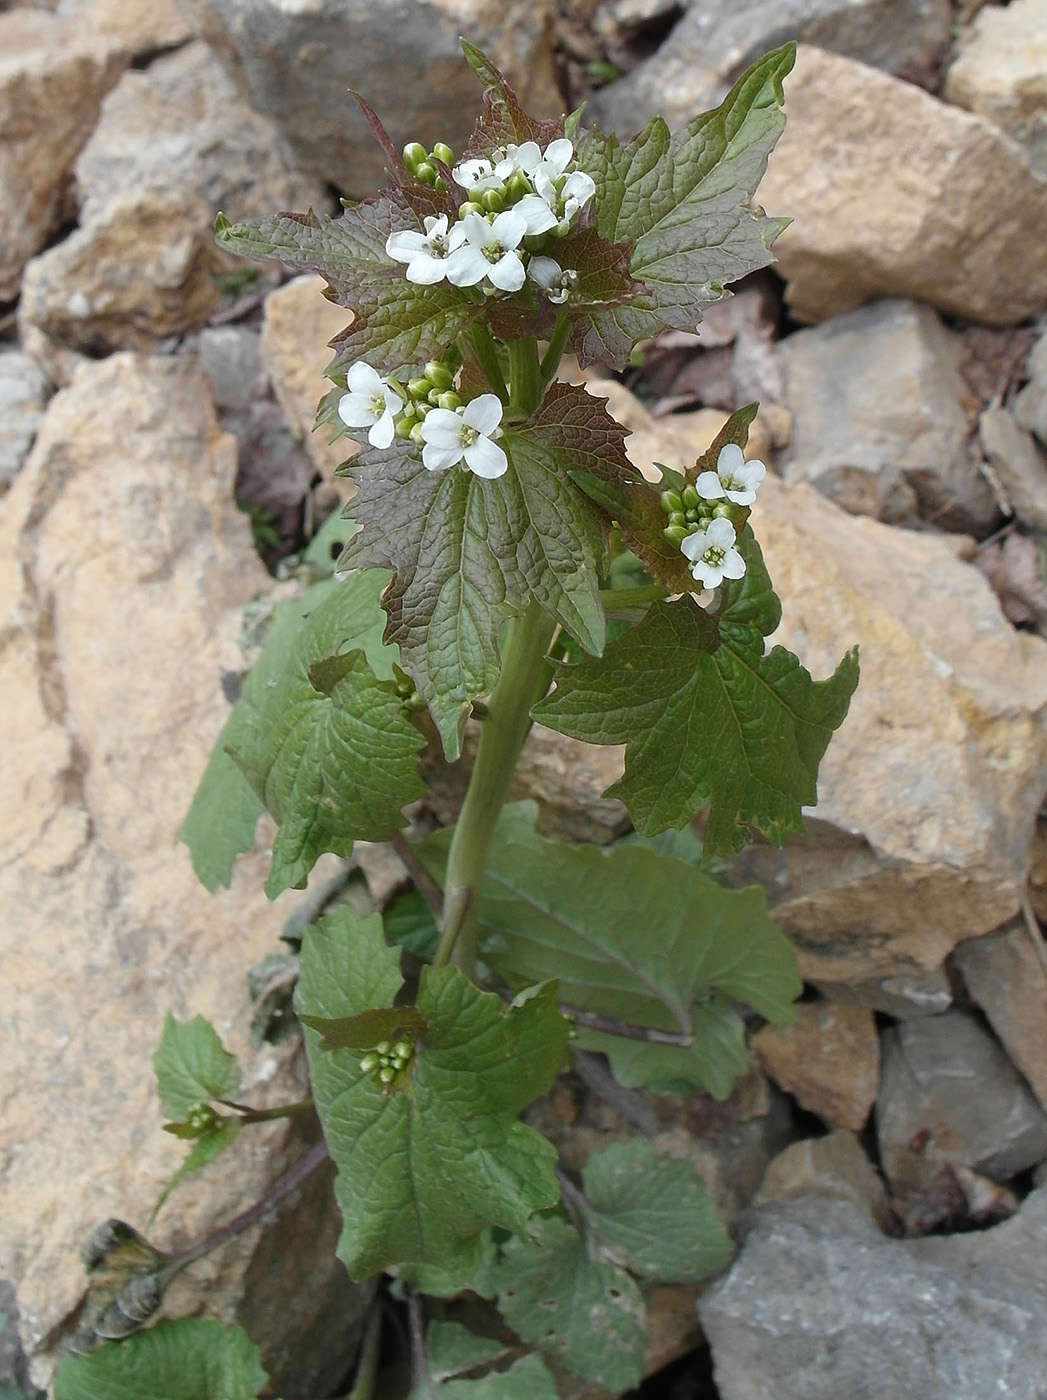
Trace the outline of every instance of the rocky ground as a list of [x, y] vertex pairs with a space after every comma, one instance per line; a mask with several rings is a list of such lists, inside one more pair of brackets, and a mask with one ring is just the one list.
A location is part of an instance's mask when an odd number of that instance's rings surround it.
[[[857, 641], [863, 683], [823, 766], [819, 803], [801, 840], [749, 849], [728, 876], [764, 884], [809, 988], [790, 1030], [753, 1029], [753, 1073], [727, 1103], [614, 1093], [593, 1062], [541, 1109], [570, 1166], [613, 1135], [639, 1132], [698, 1165], [741, 1241], [735, 1265], [694, 1304], [694, 1290], [659, 1290], [651, 1321], [651, 1369], [709, 1343], [643, 1392], [654, 1400], [1044, 1399], [1047, 1364], [1047, 834], [1047, 216], [1047, 0], [421, 0], [406, 7], [355, 0], [60, 0], [0, 9], [0, 702], [6, 740], [0, 789], [0, 1065], [0, 1382], [38, 1380], [82, 1289], [77, 1250], [92, 1225], [112, 1213], [142, 1224], [181, 1150], [160, 1131], [148, 1066], [165, 1012], [209, 1015], [248, 1067], [251, 1101], [286, 1100], [304, 1073], [293, 1043], [252, 1045], [245, 970], [271, 952], [301, 896], [261, 897], [266, 830], [227, 891], [207, 895], [174, 837], [242, 666], [259, 600], [281, 589], [264, 567], [301, 546], [339, 497], [331, 475], [341, 453], [309, 434], [329, 340], [344, 324], [312, 280], [236, 263], [214, 247], [212, 218], [309, 207], [374, 188], [381, 161], [344, 90], [364, 90], [399, 139], [463, 141], [475, 107], [475, 83], [456, 55], [461, 30], [506, 67], [532, 107], [551, 114], [588, 96], [597, 121], [628, 135], [658, 110], [677, 123], [716, 102], [752, 57], [792, 36], [802, 44], [787, 90], [789, 125], [758, 196], [769, 212], [792, 215], [775, 267], [711, 310], [700, 336], [664, 336], [624, 378], [591, 384], [629, 427], [636, 464], [692, 461], [734, 406], [761, 399], [752, 450], [775, 467], [754, 521], [785, 609], [781, 638], [819, 676]], [[284, 1395], [330, 1394], [350, 1360], [365, 1299], [330, 1261], [336, 1221], [327, 1181], [315, 1179], [307, 1195], [198, 1267], [170, 1306], [242, 1320]], [[565, 836], [606, 841], [626, 828], [623, 809], [601, 797], [622, 760], [536, 730], [518, 783]], [[194, 1240], [258, 1195], [303, 1146], [276, 1126], [236, 1145], [235, 1169], [196, 1178], [153, 1230], [163, 1246]], [[401, 872], [364, 851], [375, 898], [387, 897]], [[455, 777], [437, 774], [434, 805], [453, 812]]]

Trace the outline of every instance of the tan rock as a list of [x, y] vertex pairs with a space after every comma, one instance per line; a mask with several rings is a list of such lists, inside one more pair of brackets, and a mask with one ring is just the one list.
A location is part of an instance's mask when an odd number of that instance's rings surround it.
[[1047, 817], [1041, 816], [1037, 822], [1032, 839], [1028, 890], [1031, 908], [1041, 924], [1047, 926]]
[[[114, 1214], [143, 1228], [163, 1183], [181, 1160], [182, 1147], [162, 1130], [150, 1063], [166, 1011], [209, 1016], [244, 1065], [243, 1098], [260, 1104], [299, 1097], [301, 1073], [293, 1048], [254, 1050], [249, 1041], [245, 969], [271, 950], [295, 896], [269, 905], [261, 892], [267, 860], [263, 845], [240, 861], [231, 889], [211, 897], [197, 882], [176, 833], [227, 709], [219, 684], [222, 666], [237, 665], [241, 607], [268, 579], [253, 551], [247, 520], [232, 506], [235, 446], [217, 427], [202, 376], [186, 362], [118, 356], [85, 367], [52, 402], [29, 460], [0, 506], [0, 708], [5, 720], [4, 782], [0, 785], [0, 937], [5, 1011], [0, 1023], [0, 1158], [4, 1163], [4, 1227], [0, 1235], [0, 1274], [16, 1286], [24, 1341], [32, 1350], [70, 1314], [83, 1286], [79, 1249], [94, 1224]], [[180, 1285], [177, 1308], [245, 1319], [288, 1389], [307, 1390], [323, 1368], [306, 1338], [318, 1318], [330, 1323], [323, 1346], [351, 1347], [357, 1297], [326, 1261], [305, 1271], [282, 1254], [288, 1228], [283, 1215], [192, 1268]], [[260, 1195], [304, 1146], [278, 1125], [240, 1137], [225, 1168], [196, 1176], [168, 1203], [151, 1233], [161, 1248], [200, 1238]], [[300, 1225], [304, 1242], [332, 1234], [330, 1192], [317, 1177]], [[291, 1267], [304, 1292], [289, 1310], [258, 1282]]]
[[236, 264], [213, 244], [214, 214], [221, 209], [232, 218], [262, 216], [280, 208], [323, 207], [324, 193], [283, 162], [271, 123], [241, 102], [212, 53], [196, 42], [138, 72], [127, 72], [104, 104], [98, 126], [76, 162], [76, 176], [82, 200], [81, 226], [73, 235], [41, 256], [27, 269], [20, 316], [29, 347], [54, 346], [49, 362], [58, 376], [69, 369], [61, 350], [98, 354], [121, 347], [144, 350], [203, 321], [220, 296], [215, 274]]
[[854, 61], [802, 45], [786, 89], [788, 123], [757, 195], [772, 214], [788, 214], [794, 221], [774, 244], [790, 305], [798, 319], [815, 322], [852, 309], [877, 296], [908, 296], [989, 325], [1011, 325], [1037, 312], [1047, 301], [1047, 262], [1042, 255], [1042, 231], [1047, 219], [1047, 184], [1030, 171], [1019, 148], [992, 123], [940, 102], [916, 87]]
[[768, 478], [753, 512], [753, 524], [784, 610], [776, 640], [796, 651], [815, 677], [827, 675], [848, 646], [859, 644], [862, 674], [848, 717], [830, 744], [819, 774], [819, 800], [802, 837], [791, 838], [782, 851], [755, 844], [737, 861], [734, 878], [764, 883], [780, 926], [793, 938], [804, 978], [827, 989], [867, 979], [910, 977], [937, 968], [956, 942], [998, 928], [1016, 913], [1025, 883], [1033, 824], [1047, 784], [1047, 643], [1011, 628], [983, 577], [937, 538], [846, 515], [808, 487], [788, 488]]
[[877, 1094], [879, 1082], [879, 1043], [873, 1013], [867, 1009], [824, 1002], [800, 1003], [794, 1024], [780, 1028], [768, 1025], [754, 1036], [751, 1044], [759, 1067], [803, 1106], [832, 1127], [850, 1128], [857, 1132], [864, 1127]]
[[353, 322], [353, 313], [331, 303], [322, 295], [326, 284], [319, 275], [296, 278], [266, 297], [261, 344], [262, 362], [280, 404], [296, 437], [302, 442], [319, 470], [329, 479], [337, 466], [360, 450], [353, 441], [344, 437], [328, 443], [329, 427], [313, 432], [317, 404], [332, 385], [323, 375], [332, 358], [331, 340]]
[[839, 1199], [847, 1199], [866, 1207], [883, 1228], [889, 1229], [895, 1222], [883, 1183], [867, 1157], [856, 1134], [840, 1127], [823, 1138], [804, 1139], [790, 1145], [771, 1162], [753, 1202], [756, 1207], [773, 1201], [813, 1192]]
[[1014, 0], [1006, 6], [988, 5], [980, 9], [946, 75], [945, 99], [994, 122], [1025, 148], [1031, 167], [1047, 176], [1047, 3], [1043, 0]]
[[119, 50], [90, 32], [83, 32], [44, 12], [20, 9], [0, 14], [0, 302], [16, 297], [23, 265], [43, 246], [64, 215], [74, 160], [95, 125], [102, 99], [118, 79], [128, 59]]
[[1047, 454], [1037, 444], [1032, 434], [1022, 428], [1007, 409], [991, 406], [981, 414], [979, 421], [980, 440], [989, 462], [997, 474], [1014, 515], [1031, 530], [1043, 533], [1047, 532]]
[[1004, 931], [960, 944], [954, 952], [954, 959], [972, 999], [983, 1011], [1014, 1063], [1021, 1071], [1043, 1105], [1047, 1108], [1047, 950], [1041, 937], [1020, 920]]
[[1016, 396], [1012, 405], [1015, 417], [1020, 425], [1036, 436], [1043, 445], [1047, 448], [1047, 334], [1041, 334], [1030, 351], [1026, 363], [1027, 384]]
[[176, 0], [58, 0], [57, 13], [64, 18], [75, 16], [77, 30], [90, 30], [131, 57], [147, 56], [188, 42], [194, 35]]

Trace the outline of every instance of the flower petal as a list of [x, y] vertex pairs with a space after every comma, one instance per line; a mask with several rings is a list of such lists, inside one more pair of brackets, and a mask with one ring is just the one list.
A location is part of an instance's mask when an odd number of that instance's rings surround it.
[[540, 234], [556, 226], [558, 220], [546, 202], [539, 195], [527, 195], [512, 207], [512, 212], [524, 218], [527, 234]]
[[401, 231], [390, 234], [386, 240], [385, 249], [387, 255], [397, 261], [410, 262], [420, 251], [429, 249], [429, 242], [425, 235], [414, 231]]
[[529, 261], [527, 267], [527, 276], [540, 288], [547, 291], [554, 285], [559, 278], [562, 270], [559, 264], [555, 259], [544, 256], [534, 256]]
[[487, 437], [481, 436], [465, 448], [464, 456], [467, 467], [477, 476], [488, 479], [492, 479], [502, 476], [507, 470], [507, 458], [503, 449]]
[[746, 462], [735, 470], [733, 474], [736, 481], [746, 490], [755, 491], [765, 478], [767, 470], [762, 461], [755, 459]]
[[501, 290], [510, 292], [518, 290], [524, 285], [525, 273], [523, 264], [516, 251], [508, 251], [494, 264], [490, 265], [487, 275], [492, 283]]
[[567, 138], [560, 138], [550, 143], [546, 148], [542, 163], [553, 176], [562, 174], [573, 157], [574, 153], [573, 143]]
[[412, 259], [406, 271], [406, 279], [416, 285], [432, 285], [444, 279], [447, 274], [447, 259], [435, 257], [427, 254], [420, 254]]
[[424, 442], [444, 447], [456, 447], [461, 456], [461, 431], [463, 424], [463, 416], [449, 409], [433, 408], [422, 421], [421, 435]]
[[459, 444], [452, 448], [434, 443], [426, 443], [423, 447], [422, 458], [424, 467], [430, 471], [440, 471], [445, 470], [456, 464], [461, 458], [463, 454], [463, 447]]
[[745, 560], [737, 549], [732, 548], [726, 552], [720, 566], [724, 577], [731, 579], [739, 579], [745, 574], [746, 570]]
[[382, 378], [375, 369], [363, 361], [356, 361], [350, 367], [347, 373], [347, 383], [350, 391], [357, 394], [378, 395], [384, 391], [385, 385]]
[[496, 394], [485, 394], [472, 399], [465, 407], [461, 415], [461, 421], [481, 434], [490, 436], [501, 423], [504, 407]]
[[733, 525], [728, 519], [716, 518], [711, 523], [706, 532], [707, 538], [710, 545], [726, 551], [734, 547], [736, 540], [736, 533]]
[[716, 469], [720, 475], [736, 475], [738, 470], [744, 466], [744, 455], [740, 446], [734, 442], [723, 445], [718, 455]]
[[514, 207], [497, 214], [490, 227], [487, 241], [496, 241], [505, 249], [515, 249], [528, 231], [526, 219]]
[[394, 423], [392, 413], [387, 409], [380, 419], [372, 426], [368, 435], [368, 440], [372, 446], [383, 449], [389, 447], [392, 442], [394, 434]]
[[371, 396], [366, 394], [346, 393], [340, 400], [338, 406], [338, 414], [344, 424], [349, 427], [360, 427], [369, 426], [376, 421], [376, 416], [371, 405]]
[[469, 242], [454, 250], [446, 261], [446, 277], [451, 284], [457, 286], [472, 286], [482, 282], [487, 275], [491, 266], [478, 247]]
[[695, 484], [695, 490], [700, 497], [707, 500], [714, 500], [723, 498], [725, 494], [723, 486], [718, 473], [711, 471], [700, 472]]
[[697, 561], [707, 548], [709, 543], [707, 532], [703, 531], [697, 531], [684, 538], [680, 545], [681, 552], [691, 561]]

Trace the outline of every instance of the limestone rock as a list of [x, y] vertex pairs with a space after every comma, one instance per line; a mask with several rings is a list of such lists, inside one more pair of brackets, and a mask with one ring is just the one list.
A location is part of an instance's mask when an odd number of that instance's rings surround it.
[[213, 244], [214, 214], [221, 209], [232, 218], [260, 216], [281, 208], [323, 207], [324, 196], [314, 183], [292, 171], [279, 155], [273, 125], [245, 106], [207, 46], [196, 42], [138, 72], [128, 72], [106, 100], [98, 126], [75, 164], [82, 204], [80, 229], [38, 258], [25, 270], [21, 322], [58, 346], [97, 355], [122, 347], [148, 351], [158, 340], [203, 322], [219, 297], [216, 276], [234, 263]]
[[59, 0], [54, 13], [67, 20], [75, 15], [77, 31], [96, 33], [131, 58], [150, 57], [161, 51], [179, 46], [192, 38], [192, 31], [176, 0]]
[[1047, 456], [1037, 445], [1032, 435], [1021, 428], [1007, 409], [990, 407], [981, 414], [979, 421], [980, 440], [990, 464], [998, 475], [1015, 515], [1020, 522], [1037, 532], [1047, 533]]
[[796, 1022], [786, 1027], [765, 1026], [753, 1039], [752, 1046], [758, 1064], [767, 1075], [830, 1126], [862, 1130], [875, 1100], [879, 1084], [879, 1045], [873, 1013], [866, 1009], [820, 1002], [798, 1004]]
[[1047, 643], [1011, 628], [982, 575], [956, 558], [945, 537], [894, 529], [867, 518], [848, 516], [807, 486], [785, 487], [770, 478], [762, 486], [752, 522], [784, 612], [776, 640], [795, 651], [814, 676], [826, 676], [849, 645], [860, 647], [862, 674], [848, 717], [831, 742], [819, 771], [819, 801], [802, 836], [791, 838], [781, 851], [755, 844], [735, 862], [733, 879], [764, 884], [777, 921], [794, 942], [803, 976], [835, 997], [840, 985], [886, 978], [912, 978], [937, 969], [956, 942], [998, 928], [1016, 913], [1024, 890], [1033, 825], [1047, 784]]
[[198, 349], [201, 365], [209, 381], [215, 406], [219, 408], [240, 408], [248, 406], [260, 397], [262, 370], [259, 333], [254, 327], [247, 325], [224, 325], [205, 328], [199, 335]]
[[[183, 1147], [162, 1131], [150, 1063], [166, 1013], [209, 1016], [245, 1066], [244, 1099], [262, 1103], [299, 1098], [301, 1070], [292, 1047], [251, 1049], [245, 970], [273, 948], [295, 896], [269, 904], [262, 893], [267, 857], [260, 847], [240, 861], [231, 890], [211, 896], [197, 882], [176, 833], [228, 708], [220, 687], [221, 668], [237, 668], [241, 608], [268, 580], [252, 548], [248, 523], [232, 504], [233, 440], [217, 428], [203, 375], [189, 363], [121, 355], [81, 368], [71, 386], [53, 399], [29, 460], [0, 505], [0, 704], [5, 724], [5, 775], [0, 790], [0, 937], [5, 1009], [0, 1025], [0, 1157], [5, 1163], [0, 1275], [15, 1285], [27, 1351], [67, 1318], [84, 1285], [78, 1250], [94, 1224], [114, 1214], [143, 1228], [161, 1187], [181, 1160]], [[286, 1256], [286, 1236], [295, 1232], [284, 1213], [183, 1274], [177, 1307], [247, 1320], [283, 1391], [306, 1392], [328, 1364], [348, 1361], [360, 1300], [337, 1267]], [[283, 1125], [265, 1125], [259, 1135], [243, 1132], [226, 1167], [194, 1177], [168, 1203], [151, 1232], [161, 1248], [199, 1238], [255, 1200], [304, 1147]], [[328, 1188], [318, 1176], [307, 1187], [300, 1227], [305, 1248], [337, 1227]], [[266, 1293], [258, 1278], [286, 1277], [289, 1269], [303, 1292], [292, 1307]], [[315, 1351], [312, 1326], [327, 1350], [335, 1337], [338, 1358]]]
[[1043, 1105], [1047, 1108], [1047, 961], [1043, 943], [1034, 944], [1034, 936], [1022, 920], [1004, 931], [960, 944], [953, 955], [971, 998], [983, 1011], [1017, 1067], [1022, 1072]]
[[753, 1204], [757, 1206], [813, 1192], [836, 1199], [848, 1200], [866, 1208], [881, 1227], [888, 1229], [895, 1223], [882, 1181], [868, 1159], [856, 1134], [841, 1127], [823, 1138], [807, 1138], [791, 1144], [771, 1162]]
[[787, 378], [787, 398], [794, 417], [792, 443], [782, 467], [786, 481], [809, 481], [844, 509], [898, 524], [913, 522], [920, 514], [945, 528], [987, 533], [1000, 517], [990, 485], [979, 474], [968, 446], [969, 425], [962, 401], [969, 396], [958, 368], [964, 353], [963, 339], [943, 325], [931, 307], [903, 300], [883, 300], [792, 335], [781, 343]]
[[799, 40], [918, 82], [927, 76], [948, 44], [951, 11], [943, 0], [740, 0], [694, 0], [658, 51], [627, 76], [596, 92], [590, 106], [600, 128], [630, 135], [654, 115], [662, 115], [673, 129], [685, 125], [692, 117], [718, 104], [741, 73], [763, 54], [789, 40]]
[[947, 1237], [900, 1241], [885, 1239], [862, 1207], [816, 1194], [761, 1210], [730, 1273], [699, 1300], [699, 1315], [713, 1352], [716, 1384], [723, 1400], [949, 1400], [983, 1400], [994, 1393], [1012, 1400], [1042, 1400], [1047, 1360], [1047, 1190], [1030, 1194], [1018, 1215], [991, 1230]]
[[1013, 400], [1013, 411], [1019, 424], [1037, 437], [1042, 445], [1047, 446], [1047, 334], [1042, 334], [1032, 348], [1027, 358], [1026, 367], [1029, 381]]
[[1042, 255], [1042, 230], [1047, 219], [1047, 183], [1028, 169], [1019, 147], [988, 121], [942, 103], [916, 87], [849, 59], [801, 44], [795, 70], [786, 83], [788, 123], [756, 196], [771, 214], [789, 214], [794, 221], [774, 244], [781, 274], [788, 282], [787, 299], [797, 319], [816, 322], [853, 309], [876, 296], [908, 296], [989, 325], [1011, 325], [1037, 312], [1047, 301], [1047, 264]]
[[1031, 848], [1028, 892], [1030, 905], [1035, 916], [1041, 925], [1047, 926], [1047, 816], [1040, 816], [1034, 831]]
[[972, 1014], [954, 1009], [941, 1016], [902, 1023], [884, 1033], [882, 1082], [876, 1112], [877, 1137], [882, 1168], [897, 1193], [920, 1188], [945, 1164], [964, 1166], [1001, 1183], [1047, 1159], [1047, 1116], [999, 1045]]
[[540, 115], [557, 115], [563, 106], [552, 79], [550, 33], [554, 7], [550, 0], [391, 0], [376, 6], [365, 0], [312, 0], [303, 4], [282, 0], [180, 0], [201, 36], [214, 48], [249, 104], [276, 122], [301, 167], [337, 186], [342, 194], [362, 197], [384, 183], [385, 159], [349, 90], [360, 92], [379, 113], [398, 148], [411, 139], [431, 145], [442, 139], [460, 153], [479, 111], [480, 88], [462, 58], [459, 35], [475, 43], [510, 77], [526, 109]]
[[275, 394], [297, 439], [303, 444], [318, 469], [329, 479], [337, 466], [359, 449], [345, 436], [328, 443], [329, 429], [313, 430], [317, 404], [332, 385], [323, 375], [332, 358], [329, 342], [352, 322], [352, 313], [331, 303], [323, 295], [325, 281], [317, 275], [295, 278], [266, 297], [261, 340], [261, 357]]
[[117, 80], [127, 62], [119, 50], [92, 33], [84, 33], [46, 13], [25, 9], [0, 14], [0, 303], [16, 297], [23, 265], [40, 250], [63, 217], [74, 160], [95, 125], [102, 99]]
[[945, 99], [991, 120], [1025, 148], [1030, 165], [1041, 175], [1047, 175], [1047, 3], [1043, 0], [1014, 0], [1006, 6], [986, 5], [979, 10], [946, 77]]
[[0, 351], [0, 492], [6, 489], [19, 471], [31, 446], [41, 419], [49, 388], [46, 377], [32, 359], [20, 351], [12, 349]]
[[908, 974], [820, 985], [816, 984], [823, 995], [830, 996], [841, 1004], [867, 1008], [887, 1014], [899, 1020], [908, 1020], [916, 1017], [941, 1014], [952, 1006], [953, 994], [948, 975], [942, 967], [928, 970], [920, 969]]

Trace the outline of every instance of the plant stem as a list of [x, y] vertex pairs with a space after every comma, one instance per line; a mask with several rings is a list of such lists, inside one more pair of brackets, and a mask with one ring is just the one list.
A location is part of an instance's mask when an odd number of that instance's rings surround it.
[[509, 413], [521, 421], [526, 421], [537, 409], [541, 401], [544, 389], [539, 364], [537, 340], [531, 337], [508, 342], [510, 373], [510, 390]]
[[345, 1400], [373, 1400], [377, 1376], [380, 1350], [382, 1312], [376, 1301], [370, 1312], [359, 1357], [353, 1388], [349, 1393]]
[[489, 328], [484, 322], [478, 320], [472, 325], [470, 337], [473, 349], [491, 387], [504, 404], [508, 404], [511, 398], [502, 371], [493, 337]]
[[490, 697], [489, 715], [483, 726], [471, 779], [449, 852], [445, 885], [443, 928], [433, 965], [439, 967], [452, 960], [469, 975], [476, 961], [475, 900], [494, 827], [509, 790], [519, 754], [531, 724], [530, 709], [543, 694], [550, 678], [546, 654], [556, 623], [532, 600], [524, 614], [511, 620], [504, 649], [501, 673]]
[[547, 386], [555, 376], [570, 334], [571, 324], [569, 319], [564, 313], [560, 313], [540, 365], [540, 373], [543, 386]]
[[605, 607], [610, 607], [617, 610], [641, 607], [654, 602], [663, 600], [669, 596], [668, 590], [659, 584], [652, 584], [629, 588], [600, 590], [600, 598]]
[[297, 1114], [314, 1108], [314, 1100], [310, 1098], [289, 1104], [260, 1109], [225, 1099], [218, 1099], [217, 1102], [242, 1114], [241, 1123], [254, 1123], [291, 1117]]

